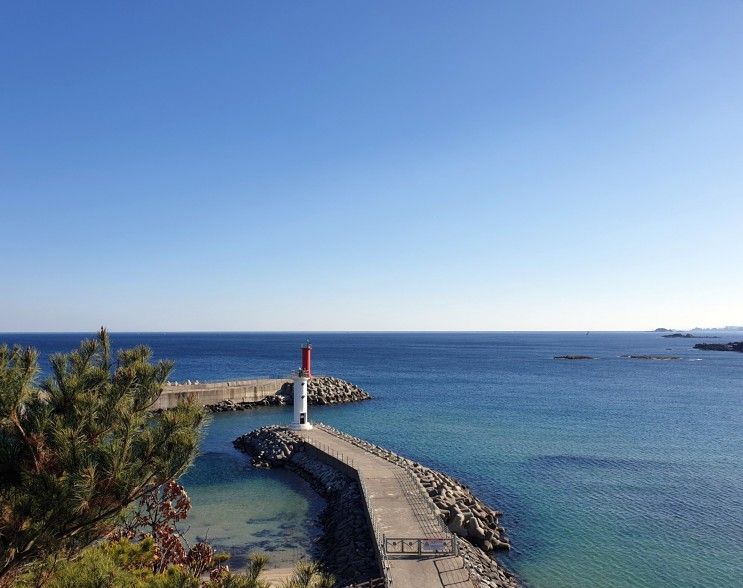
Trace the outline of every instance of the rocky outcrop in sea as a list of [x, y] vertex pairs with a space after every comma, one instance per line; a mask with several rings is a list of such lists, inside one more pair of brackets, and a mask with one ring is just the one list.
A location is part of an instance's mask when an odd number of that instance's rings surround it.
[[[317, 376], [310, 379], [308, 383], [308, 405], [328, 405], [355, 402], [372, 399], [370, 395], [355, 384], [341, 379], [328, 376]], [[224, 400], [212, 405], [205, 405], [206, 409], [212, 412], [224, 412], [248, 410], [263, 406], [276, 406], [293, 405], [293, 382], [286, 382], [277, 393], [256, 402], [236, 402], [229, 400]]]
[[724, 344], [712, 343], [699, 343], [694, 345], [695, 349], [705, 350], [720, 351], [726, 351], [739, 352], [743, 353], [743, 341], [738, 342], [732, 342]]
[[719, 338], [718, 336], [714, 336], [694, 335], [690, 333], [671, 333], [673, 334], [662, 335], [662, 337], [667, 338], [683, 338], [687, 339], [692, 338], [707, 338], [705, 339], [714, 338]]

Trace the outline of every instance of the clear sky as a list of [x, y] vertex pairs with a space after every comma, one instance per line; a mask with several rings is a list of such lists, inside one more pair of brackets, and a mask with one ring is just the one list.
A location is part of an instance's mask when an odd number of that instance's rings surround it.
[[91, 331], [103, 324], [114, 330], [524, 330], [681, 328], [743, 324], [743, 2], [737, 0], [603, 1], [427, 1], [341, 2], [3, 2], [0, 8], [0, 235], [4, 244], [0, 288], [0, 331]]

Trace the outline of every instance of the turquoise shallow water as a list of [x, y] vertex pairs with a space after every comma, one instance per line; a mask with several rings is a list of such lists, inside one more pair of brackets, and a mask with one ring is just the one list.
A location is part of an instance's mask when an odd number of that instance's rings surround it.
[[[314, 543], [321, 533], [318, 518], [324, 506], [323, 501], [315, 495], [309, 484], [292, 474], [253, 468], [244, 455], [231, 449], [231, 441], [245, 431], [245, 419], [230, 415], [219, 415], [210, 422], [201, 446], [201, 452], [193, 468], [181, 479], [192, 500], [193, 509], [188, 519], [187, 539], [206, 538], [219, 550], [231, 553], [230, 567], [241, 570], [250, 552], [259, 551], [269, 555], [271, 567], [288, 567], [304, 556], [312, 557]], [[284, 410], [266, 409], [251, 420], [257, 426], [285, 420]]]
[[[694, 340], [665, 339], [654, 333], [529, 333], [329, 334], [241, 334], [115, 335], [118, 347], [143, 342], [178, 364], [173, 379], [213, 380], [289, 372], [299, 360], [298, 345], [311, 338], [316, 371], [350, 379], [374, 394], [374, 401], [353, 405], [311, 409], [312, 416], [459, 477], [487, 502], [501, 510], [515, 549], [501, 559], [533, 587], [570, 587], [743, 586], [743, 354], [693, 351]], [[203, 454], [184, 480], [195, 503], [191, 530], [233, 550], [239, 561], [250, 548], [269, 549], [277, 560], [294, 558], [318, 534], [313, 522], [321, 506], [307, 486], [285, 475], [252, 469], [230, 443], [237, 435], [263, 424], [289, 420], [288, 409], [266, 410], [215, 416], [203, 443]], [[44, 353], [72, 348], [77, 335], [0, 335], [0, 339], [36, 345]], [[622, 359], [622, 354], [674, 354], [683, 358], [675, 362]], [[598, 358], [591, 361], [557, 361], [553, 355], [588, 354]], [[720, 334], [722, 342], [743, 339], [740, 334]]]

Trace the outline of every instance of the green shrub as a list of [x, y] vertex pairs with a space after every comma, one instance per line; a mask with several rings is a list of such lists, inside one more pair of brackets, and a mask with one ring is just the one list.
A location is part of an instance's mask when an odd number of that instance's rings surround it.
[[48, 561], [22, 576], [16, 584], [17, 588], [34, 588], [40, 586], [47, 588], [267, 588], [267, 584], [259, 578], [268, 560], [263, 555], [252, 555], [247, 574], [234, 574], [223, 568], [211, 578], [204, 579], [194, 576], [188, 567], [172, 565], [161, 572], [154, 571], [156, 557], [156, 544], [150, 537], [138, 542], [122, 539], [105, 543], [85, 549], [74, 559], [66, 561]]
[[160, 394], [172, 367], [169, 362], [152, 363], [149, 349], [142, 347], [121, 351], [114, 362], [107, 333], [102, 329], [97, 339], [82, 342], [76, 352], [51, 356], [52, 376], [40, 387], [36, 386], [37, 353], [31, 349], [0, 347], [0, 586], [9, 584], [16, 575], [34, 563], [56, 555], [67, 557], [104, 536], [112, 529], [127, 506], [144, 494], [181, 474], [190, 463], [197, 449], [204, 411], [189, 402], [159, 415], [152, 415], [150, 408]]

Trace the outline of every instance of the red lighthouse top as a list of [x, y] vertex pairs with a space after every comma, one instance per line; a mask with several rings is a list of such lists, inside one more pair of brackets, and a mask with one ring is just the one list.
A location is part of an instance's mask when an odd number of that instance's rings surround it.
[[301, 347], [302, 353], [302, 366], [301, 371], [308, 377], [312, 377], [311, 370], [311, 352], [312, 348], [310, 344], [306, 343]]

